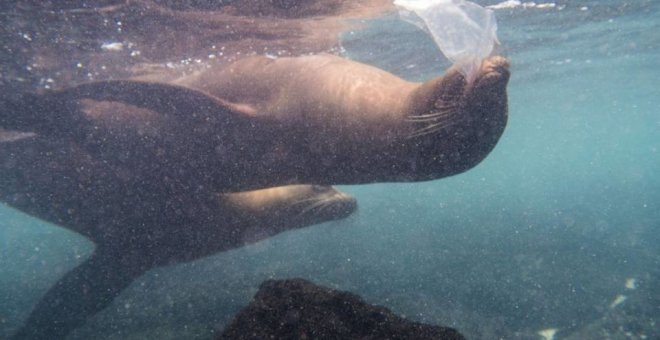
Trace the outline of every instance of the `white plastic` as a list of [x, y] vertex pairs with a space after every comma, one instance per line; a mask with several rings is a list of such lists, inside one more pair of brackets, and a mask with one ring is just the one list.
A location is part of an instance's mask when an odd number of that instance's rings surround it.
[[416, 25], [431, 34], [434, 40], [442, 52], [449, 60], [458, 65], [461, 72], [468, 80], [472, 80], [475, 75], [482, 60], [491, 54], [496, 43], [499, 44], [496, 34], [497, 26], [493, 11], [482, 7], [469, 1], [459, 0], [395, 0], [394, 4], [398, 7], [401, 18]]

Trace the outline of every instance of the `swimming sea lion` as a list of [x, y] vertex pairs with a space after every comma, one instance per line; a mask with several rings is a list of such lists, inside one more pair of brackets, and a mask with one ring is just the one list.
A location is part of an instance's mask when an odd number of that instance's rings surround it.
[[474, 81], [468, 83], [456, 68], [451, 68], [445, 75], [423, 83], [408, 82], [387, 72], [367, 65], [330, 55], [318, 55], [304, 57], [271, 59], [264, 57], [247, 58], [165, 83], [149, 80], [92, 83], [33, 99], [30, 107], [9, 99], [0, 117], [0, 126], [11, 129], [26, 130], [73, 140], [97, 158], [120, 167], [154, 186], [170, 185], [172, 191], [189, 192], [198, 187], [210, 187], [219, 192], [240, 191], [299, 183], [336, 184], [431, 180], [464, 172], [482, 161], [494, 147], [503, 132], [507, 119], [507, 102], [508, 62], [502, 57], [493, 57], [484, 61]]
[[[456, 68], [452, 68], [443, 76], [424, 83], [409, 82], [377, 68], [331, 55], [315, 55], [305, 57], [272, 59], [264, 57], [245, 58], [216, 71], [201, 72], [176, 80], [171, 83], [196, 89], [235, 104], [246, 105], [252, 109], [247, 113], [255, 121], [268, 120], [276, 122], [285, 138], [269, 142], [285, 154], [291, 155], [287, 161], [296, 164], [291, 177], [306, 183], [326, 183], [349, 184], [392, 181], [414, 181], [435, 179], [463, 172], [479, 163], [492, 150], [502, 133], [507, 121], [506, 85], [509, 77], [507, 60], [498, 56], [484, 61], [475, 80], [469, 84]], [[272, 156], [272, 149], [263, 153]]]
[[348, 195], [328, 186], [300, 185], [281, 187], [231, 194], [221, 194], [202, 190], [190, 195], [170, 195], [160, 192], [125, 195], [131, 186], [139, 187], [130, 176], [115, 172], [113, 168], [91, 156], [75, 144], [65, 141], [32, 135], [26, 135], [0, 141], [0, 199], [7, 204], [39, 218], [80, 233], [97, 244], [93, 255], [58, 281], [37, 305], [15, 339], [59, 339], [84, 323], [86, 319], [105, 307], [136, 278], [154, 267], [189, 261], [265, 239], [284, 231], [347, 217], [356, 209], [356, 201]]
[[[138, 274], [155, 265], [131, 254], [146, 243], [140, 235], [146, 236], [157, 250], [181, 247], [177, 234], [194, 244], [209, 237], [207, 232], [195, 233], [195, 227], [217, 220], [226, 221], [227, 210], [219, 215], [216, 194], [293, 184], [348, 184], [393, 181], [415, 181], [435, 179], [463, 172], [479, 163], [492, 150], [503, 131], [507, 117], [506, 85], [509, 77], [507, 61], [497, 56], [484, 61], [475, 80], [470, 83], [454, 68], [443, 76], [424, 83], [411, 83], [377, 68], [329, 55], [273, 59], [258, 57], [250, 58], [165, 83], [153, 79], [91, 83], [61, 91], [35, 96], [0, 93], [0, 128], [36, 133], [44, 143], [34, 151], [26, 145], [11, 153], [6, 145], [0, 145], [0, 164], [5, 165], [1, 200], [30, 214], [85, 233], [92, 226], [99, 226], [107, 243], [119, 246], [125, 252], [104, 251], [103, 259], [117, 259], [138, 264], [125, 266], [92, 257], [89, 266], [74, 271], [71, 277], [95, 276], [95, 268], [112, 267], [119, 277], [115, 289], [94, 291], [90, 308], [84, 301], [64, 310], [73, 310], [69, 330], [80, 322], [81, 315], [103, 308], [94, 300], [109, 301]], [[222, 234], [216, 240], [235, 244], [231, 234]], [[64, 288], [87, 280], [65, 280]], [[22, 163], [21, 159], [40, 161], [44, 166], [34, 166], [34, 162]], [[145, 225], [171, 228], [140, 228]]]

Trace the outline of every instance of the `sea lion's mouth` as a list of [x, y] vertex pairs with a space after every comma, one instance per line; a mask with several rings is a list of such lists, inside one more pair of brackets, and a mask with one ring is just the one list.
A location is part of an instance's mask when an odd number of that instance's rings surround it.
[[358, 205], [356, 199], [346, 194], [342, 193], [337, 193], [334, 201], [329, 208], [329, 209], [335, 219], [342, 219], [347, 217], [357, 210]]
[[355, 211], [357, 210], [357, 200], [347, 194], [339, 193], [335, 193], [331, 197], [321, 198], [312, 203], [300, 213], [310, 216], [315, 216], [327, 221], [332, 220], [336, 220], [345, 218], [351, 215]]

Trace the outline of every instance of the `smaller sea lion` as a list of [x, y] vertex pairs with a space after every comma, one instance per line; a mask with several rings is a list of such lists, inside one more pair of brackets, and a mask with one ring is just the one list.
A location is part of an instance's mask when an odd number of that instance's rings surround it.
[[33, 135], [20, 135], [2, 132], [0, 138], [0, 200], [29, 214], [84, 235], [97, 245], [93, 255], [58, 281], [36, 306], [22, 328], [14, 335], [14, 339], [59, 339], [84, 323], [86, 319], [105, 307], [136, 278], [154, 267], [190, 261], [268, 238], [284, 231], [347, 217], [357, 208], [356, 199], [329, 186], [309, 185], [297, 185], [230, 194], [220, 194], [200, 189], [192, 195], [169, 195], [165, 192], [137, 192], [133, 196], [119, 193], [135, 185], [132, 178], [97, 160], [70, 142]]

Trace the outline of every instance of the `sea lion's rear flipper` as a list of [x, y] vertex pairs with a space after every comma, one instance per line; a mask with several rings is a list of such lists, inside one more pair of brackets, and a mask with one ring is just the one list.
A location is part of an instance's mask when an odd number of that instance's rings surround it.
[[83, 263], [69, 272], [54, 285], [38, 303], [21, 329], [13, 336], [13, 340], [24, 339], [62, 339], [72, 331], [83, 324], [90, 317], [110, 304], [116, 296], [132, 282], [135, 278], [144, 272], [135, 268], [125, 267], [120, 259], [110, 253], [98, 251]]

